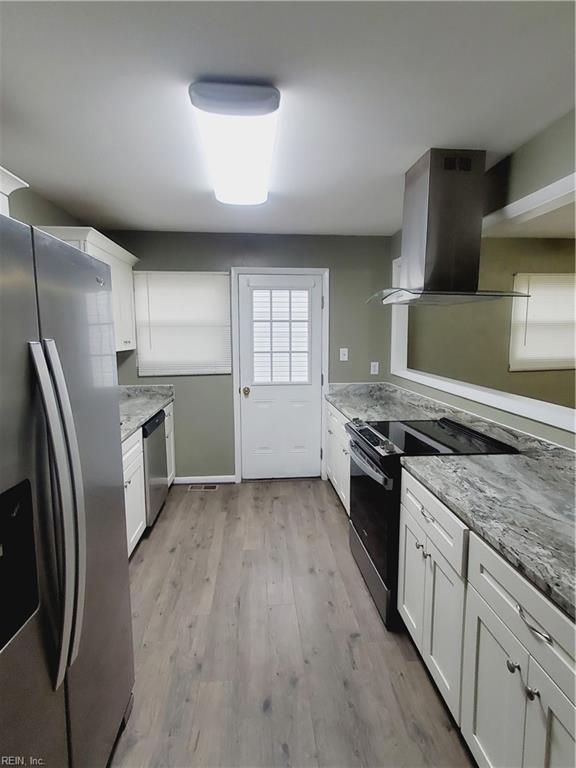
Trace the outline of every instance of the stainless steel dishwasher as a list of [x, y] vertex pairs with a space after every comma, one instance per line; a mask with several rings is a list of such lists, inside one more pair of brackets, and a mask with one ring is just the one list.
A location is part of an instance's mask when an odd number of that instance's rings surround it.
[[146, 501], [146, 522], [148, 527], [153, 525], [165, 501], [168, 491], [168, 478], [165, 431], [165, 413], [162, 409], [142, 427], [144, 451]]

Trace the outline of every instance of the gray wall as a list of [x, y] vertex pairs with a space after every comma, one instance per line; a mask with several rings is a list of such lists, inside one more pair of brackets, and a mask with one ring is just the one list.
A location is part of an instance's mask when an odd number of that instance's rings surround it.
[[[366, 298], [383, 285], [389, 270], [389, 239], [382, 237], [358, 237], [235, 235], [154, 232], [116, 231], [107, 234], [140, 259], [136, 270], [228, 270], [232, 267], [328, 267], [330, 271], [330, 349], [329, 374], [331, 382], [382, 381], [388, 364], [384, 354], [383, 339], [390, 331], [381, 324], [381, 308], [374, 304], [366, 305]], [[176, 471], [178, 476], [195, 476], [229, 474], [234, 473], [232, 376], [137, 377], [136, 353], [118, 353], [119, 383], [173, 383], [175, 387], [175, 431], [177, 466]], [[349, 363], [339, 363], [338, 352], [343, 345], [349, 348]], [[370, 376], [370, 361], [380, 361], [380, 376]]]
[[573, 172], [575, 168], [575, 111], [572, 110], [519, 148], [510, 158], [510, 171], [508, 189], [508, 202], [515, 201]]
[[[386, 379], [396, 385], [473, 413], [483, 417], [568, 447], [574, 447], [574, 436], [569, 432], [483, 404], [477, 401], [450, 394], [438, 389], [420, 384], [391, 374], [388, 366], [386, 375]], [[390, 245], [390, 252], [391, 260], [399, 257], [401, 253], [401, 231], [391, 238]], [[383, 308], [384, 323], [389, 325], [391, 321], [391, 307]], [[390, 334], [387, 334], [387, 348], [384, 353], [385, 359], [390, 360]]]
[[30, 225], [63, 226], [78, 226], [80, 222], [63, 209], [59, 207], [30, 187], [14, 191], [9, 197], [9, 204], [10, 216]]
[[[409, 309], [408, 367], [449, 378], [574, 408], [575, 392], [575, 369], [562, 370], [509, 371], [509, 348], [512, 301], [494, 301], [438, 307], [424, 306]], [[515, 273], [574, 273], [574, 239], [486, 238], [482, 244], [479, 288], [484, 289], [513, 290]]]

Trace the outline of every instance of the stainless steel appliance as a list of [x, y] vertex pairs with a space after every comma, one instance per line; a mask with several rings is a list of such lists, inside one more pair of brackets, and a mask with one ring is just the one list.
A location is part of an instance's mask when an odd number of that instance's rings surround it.
[[397, 603], [401, 468], [401, 457], [450, 454], [483, 454], [518, 453], [516, 449], [447, 418], [437, 420], [364, 422], [357, 419], [345, 425], [350, 437], [350, 516], [349, 537], [351, 550], [382, 618], [389, 629], [397, 629], [401, 624]]
[[486, 186], [485, 151], [475, 150], [455, 150], [434, 148], [425, 153], [408, 171], [405, 176], [401, 253], [402, 259], [398, 287], [386, 288], [371, 296], [385, 304], [449, 304], [526, 295], [508, 291], [478, 289], [482, 222], [485, 211]]
[[142, 429], [143, 435], [146, 497], [146, 521], [148, 527], [153, 525], [165, 501], [168, 491], [168, 477], [165, 428], [165, 412], [161, 410], [145, 424]]
[[130, 705], [134, 679], [132, 637], [118, 402], [109, 267], [45, 233], [0, 215], [0, 411], [2, 431], [0, 458], [0, 579], [2, 594], [0, 649], [0, 759], [22, 756], [47, 768], [105, 766]]

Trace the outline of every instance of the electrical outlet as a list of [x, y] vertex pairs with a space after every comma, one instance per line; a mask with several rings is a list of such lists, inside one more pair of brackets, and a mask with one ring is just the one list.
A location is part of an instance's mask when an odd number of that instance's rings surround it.
[[339, 361], [344, 362], [348, 361], [348, 348], [340, 348], [339, 351]]
[[374, 361], [370, 363], [370, 374], [373, 375], [378, 375], [379, 373], [379, 362], [375, 361]]

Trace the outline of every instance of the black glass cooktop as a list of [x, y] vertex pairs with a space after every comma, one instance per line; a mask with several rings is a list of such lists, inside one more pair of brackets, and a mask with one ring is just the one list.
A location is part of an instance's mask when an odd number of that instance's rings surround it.
[[413, 456], [423, 455], [452, 454], [472, 455], [479, 454], [506, 454], [518, 452], [515, 448], [478, 432], [470, 428], [446, 418], [435, 420], [353, 422], [353, 431], [358, 434], [380, 454], [391, 455], [395, 454]]

